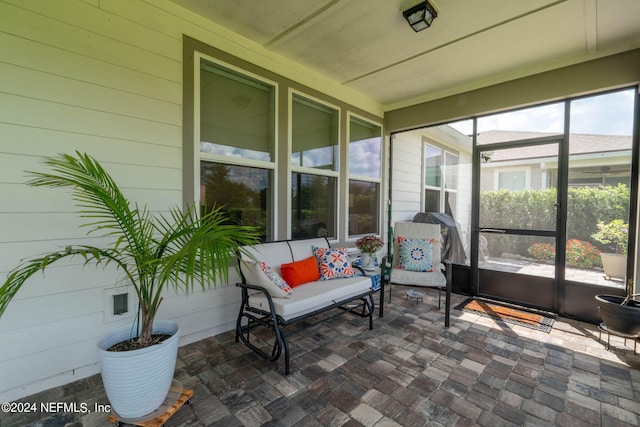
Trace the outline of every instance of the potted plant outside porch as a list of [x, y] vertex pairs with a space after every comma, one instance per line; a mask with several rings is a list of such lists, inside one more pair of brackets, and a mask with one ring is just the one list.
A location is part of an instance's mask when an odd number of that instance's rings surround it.
[[597, 241], [613, 248], [613, 253], [601, 252], [600, 257], [603, 265], [604, 273], [607, 278], [625, 279], [626, 275], [626, 261], [628, 234], [628, 224], [619, 218], [608, 223], [599, 222], [597, 225], [599, 231], [590, 236]]
[[[104, 247], [74, 245], [23, 261], [11, 271], [0, 289], [0, 317], [15, 294], [33, 274], [64, 258], [81, 256], [85, 262], [103, 266], [114, 264], [134, 289], [139, 301], [138, 319], [134, 325], [121, 328], [99, 341], [99, 354], [101, 361], [101, 372], [108, 398], [115, 413], [123, 419], [137, 419], [153, 412], [162, 404], [170, 388], [176, 362], [179, 333], [179, 327], [173, 322], [155, 320], [164, 290], [169, 287], [188, 292], [197, 284], [204, 288], [228, 282], [228, 265], [238, 266], [233, 261], [243, 246], [258, 243], [257, 232], [251, 227], [232, 224], [230, 218], [218, 208], [201, 216], [193, 206], [185, 210], [173, 206], [166, 215], [154, 215], [146, 209], [133, 205], [126, 199], [113, 179], [93, 157], [77, 152], [75, 156], [64, 154], [44, 160], [51, 172], [28, 172], [33, 178], [27, 184], [34, 186], [70, 189], [80, 215], [88, 229], [87, 234], [98, 235], [111, 239], [111, 243]], [[119, 351], [108, 351], [116, 343]], [[159, 334], [170, 337], [163, 341]]]

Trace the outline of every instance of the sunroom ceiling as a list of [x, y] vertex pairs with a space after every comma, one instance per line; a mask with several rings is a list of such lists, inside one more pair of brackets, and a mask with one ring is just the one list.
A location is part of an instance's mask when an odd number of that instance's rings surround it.
[[416, 34], [402, 18], [402, 11], [420, 2], [413, 0], [171, 0], [273, 51], [325, 75], [345, 86], [361, 92], [390, 109], [458, 93], [563, 66], [640, 47], [640, 0], [538, 0], [516, 1], [494, 0], [431, 0], [439, 14], [431, 27]]

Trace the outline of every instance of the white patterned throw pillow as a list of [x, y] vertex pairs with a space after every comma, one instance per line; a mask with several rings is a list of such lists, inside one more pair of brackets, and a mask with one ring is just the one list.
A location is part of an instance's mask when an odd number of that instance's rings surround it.
[[292, 289], [271, 267], [264, 262], [259, 262], [241, 261], [241, 270], [247, 283], [261, 287], [268, 291], [271, 296], [275, 298], [286, 298], [290, 296]]
[[436, 239], [408, 239], [402, 236], [398, 236], [399, 252], [400, 261], [399, 262], [399, 267], [407, 271], [424, 272], [434, 272], [432, 255], [433, 245]]

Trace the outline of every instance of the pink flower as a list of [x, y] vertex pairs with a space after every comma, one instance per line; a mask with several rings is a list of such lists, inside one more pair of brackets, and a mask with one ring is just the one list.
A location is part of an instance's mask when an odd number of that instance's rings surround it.
[[381, 239], [374, 235], [369, 235], [359, 238], [356, 242], [356, 246], [361, 252], [366, 253], [375, 253], [379, 249], [383, 247], [383, 243]]

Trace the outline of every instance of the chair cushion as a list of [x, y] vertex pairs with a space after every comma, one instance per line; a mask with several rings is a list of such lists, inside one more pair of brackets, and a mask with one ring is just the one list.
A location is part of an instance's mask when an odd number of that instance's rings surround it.
[[318, 263], [320, 274], [320, 280], [328, 280], [340, 278], [351, 277], [355, 275], [355, 272], [350, 262], [346, 248], [338, 248], [314, 247], [314, 253]]
[[433, 261], [433, 246], [435, 239], [409, 239], [402, 236], [398, 236], [399, 252], [400, 261], [399, 262], [399, 267], [405, 270], [419, 272], [434, 272]]
[[[325, 307], [340, 301], [347, 300], [361, 294], [371, 291], [372, 284], [370, 277], [358, 276], [326, 281], [318, 281], [310, 282], [297, 286], [292, 293], [291, 298], [278, 298], [273, 300], [274, 308], [276, 313], [285, 320], [289, 320]], [[252, 295], [249, 299], [250, 306], [264, 310], [269, 311], [269, 305], [267, 299], [262, 295]]]
[[292, 289], [271, 267], [264, 262], [253, 262], [243, 260], [240, 264], [241, 271], [245, 278], [247, 283], [264, 288], [273, 298], [285, 298], [289, 297]]
[[315, 256], [311, 256], [302, 260], [284, 264], [281, 265], [281, 273], [282, 277], [292, 288], [308, 282], [316, 281], [320, 278], [320, 274]]
[[427, 272], [416, 272], [405, 270], [398, 268], [392, 268], [390, 272], [390, 277], [389, 282], [397, 284], [430, 287], [446, 287], [446, 277], [441, 271]]

